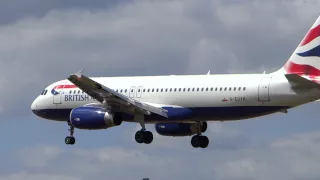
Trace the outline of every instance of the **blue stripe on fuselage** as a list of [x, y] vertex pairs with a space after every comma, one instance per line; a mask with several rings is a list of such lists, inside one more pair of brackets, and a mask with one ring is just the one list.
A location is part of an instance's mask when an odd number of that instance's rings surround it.
[[[166, 107], [162, 107], [168, 111], [168, 118], [163, 117], [155, 114], [149, 116], [145, 116], [145, 120], [148, 122], [178, 121], [191, 120], [237, 120], [251, 118], [269, 114], [280, 111], [284, 109], [288, 109], [291, 107], [285, 106], [238, 106], [234, 107], [202, 107], [182, 108]], [[45, 109], [41, 110], [33, 110], [34, 113], [39, 116], [46, 119], [61, 121], [66, 121], [69, 119], [70, 113], [72, 109]], [[124, 121], [132, 122], [134, 118], [129, 114], [123, 113], [123, 117]]]

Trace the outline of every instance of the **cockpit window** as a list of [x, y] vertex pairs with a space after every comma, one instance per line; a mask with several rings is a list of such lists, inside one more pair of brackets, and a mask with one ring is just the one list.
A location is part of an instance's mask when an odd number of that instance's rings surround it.
[[47, 91], [46, 89], [43, 94], [44, 95], [46, 95]]
[[44, 95], [45, 91], [46, 90], [43, 90], [40, 95]]

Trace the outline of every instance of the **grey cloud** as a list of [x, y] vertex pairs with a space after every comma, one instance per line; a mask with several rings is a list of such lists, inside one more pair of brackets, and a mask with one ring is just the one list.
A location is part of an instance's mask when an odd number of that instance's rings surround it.
[[[241, 5], [234, 1], [227, 2], [218, 0], [190, 1], [134, 1], [111, 9], [105, 8], [93, 11], [84, 8], [76, 9], [52, 10], [40, 17], [27, 17], [12, 24], [0, 26], [0, 56], [1, 62], [0, 73], [0, 82], [10, 89], [1, 89], [0, 102], [8, 102], [0, 105], [0, 111], [9, 113], [14, 109], [24, 114], [29, 111], [30, 103], [41, 90], [52, 82], [65, 78], [71, 73], [81, 68], [86, 68], [85, 73], [90, 76], [147, 75], [172, 74], [193, 74], [206, 73], [210, 68], [212, 73], [241, 72], [262, 72], [263, 68], [270, 69], [276, 69], [282, 66], [300, 40], [305, 32], [311, 25], [317, 16], [316, 2], [296, 0], [292, 3], [285, 1], [278, 3], [271, 1], [246, 1]], [[297, 8], [300, 2], [304, 5]], [[296, 13], [290, 13], [293, 8]]]
[[4, 0], [0, 2], [0, 24], [11, 24], [21, 19], [28, 17], [43, 17], [48, 12], [54, 10], [82, 9], [87, 9], [94, 10], [104, 8], [111, 8], [121, 3], [125, 2], [129, 2], [129, 0], [107, 0], [109, 1], [97, 0], [88, 1], [82, 0], [70, 0], [66, 1], [60, 0], [28, 0], [24, 1], [14, 0]]
[[[14, 157], [16, 152], [19, 155], [17, 161], [20, 165], [15, 168], [18, 174], [20, 169], [24, 169], [25, 173], [30, 174], [35, 173], [52, 174], [79, 179], [100, 179], [103, 177], [107, 177], [111, 179], [138, 179], [144, 177], [149, 177], [152, 179], [174, 179], [178, 180], [204, 179], [230, 180], [257, 179], [263, 180], [272, 179], [281, 179], [285, 180], [298, 179], [315, 179], [319, 176], [318, 167], [320, 166], [319, 145], [320, 133], [316, 131], [314, 132], [304, 133], [276, 139], [265, 143], [264, 147], [259, 147], [249, 146], [229, 151], [222, 149], [197, 149], [187, 148], [178, 143], [171, 146], [177, 146], [174, 149], [165, 147], [157, 147], [157, 153], [153, 153], [154, 151], [153, 147], [136, 148], [114, 147], [84, 149], [80, 148], [69, 150], [47, 145], [30, 147], [26, 150], [18, 150], [12, 154]], [[28, 151], [32, 159], [21, 158], [20, 154]], [[37, 166], [29, 165], [30, 160], [38, 162], [47, 162]], [[55, 154], [48, 159], [48, 149]], [[5, 176], [15, 176], [15, 172]], [[218, 133], [223, 138], [222, 133]], [[207, 134], [213, 136], [213, 133]], [[31, 156], [35, 154], [38, 156]]]

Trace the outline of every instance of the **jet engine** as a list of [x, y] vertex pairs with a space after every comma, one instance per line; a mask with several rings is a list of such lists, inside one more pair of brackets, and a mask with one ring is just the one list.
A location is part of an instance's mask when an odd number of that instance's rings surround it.
[[[154, 125], [156, 130], [160, 135], [167, 136], [189, 136], [197, 133], [198, 128], [198, 124], [196, 123], [158, 123]], [[207, 124], [206, 122], [202, 122], [200, 128], [201, 132], [205, 132], [207, 128]]]
[[92, 130], [105, 129], [111, 127], [120, 125], [122, 122], [122, 114], [120, 113], [116, 113], [110, 112], [103, 108], [99, 107], [82, 106], [77, 108], [73, 109], [70, 114], [70, 121], [71, 123], [75, 128]]

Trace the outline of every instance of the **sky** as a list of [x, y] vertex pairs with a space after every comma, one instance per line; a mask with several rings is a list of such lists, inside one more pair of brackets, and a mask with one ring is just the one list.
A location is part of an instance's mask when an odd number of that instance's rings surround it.
[[121, 180], [149, 178], [153, 180], [171, 179], [180, 180], [192, 180], [196, 179], [209, 180], [264, 180], [271, 179], [294, 180], [316, 180], [320, 175], [320, 126], [318, 110], [320, 104], [316, 102], [289, 110], [288, 114], [279, 113], [249, 120], [230, 122], [210, 122], [208, 131], [204, 134], [210, 138], [209, 148], [203, 149], [191, 148], [190, 137], [174, 138], [157, 135], [152, 125], [147, 126], [154, 134], [154, 141], [151, 145], [137, 144], [134, 140], [134, 134], [140, 127], [132, 123], [123, 123], [121, 126], [99, 131], [76, 130], [75, 134], [77, 141], [74, 146], [65, 146], [64, 139], [68, 134], [66, 123], [44, 120], [37, 117], [30, 111], [30, 106], [35, 97], [39, 95], [46, 86], [56, 81], [67, 78], [71, 74], [82, 68], [86, 76], [130, 76], [184, 74], [206, 74], [210, 69], [212, 74], [231, 73], [270, 73], [282, 67], [308, 30], [319, 15], [320, 0], [202, 0], [198, 1], [190, 0], [111, 0], [107, 1], [99, 0], [24, 0], [1, 0], [0, 5], [0, 92], [0, 171], [0, 180], [25, 180], [60, 179], [69, 180], [100, 179], [104, 178]]

